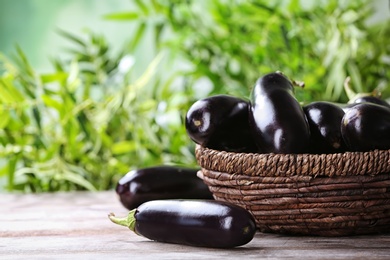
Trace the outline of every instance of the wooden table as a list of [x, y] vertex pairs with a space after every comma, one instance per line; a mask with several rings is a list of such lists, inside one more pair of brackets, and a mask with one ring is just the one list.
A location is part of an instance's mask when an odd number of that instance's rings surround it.
[[315, 237], [296, 237], [273, 234], [264, 234], [259, 232], [251, 242], [244, 246], [228, 250], [201, 248], [155, 242], [136, 235], [124, 227], [116, 225], [110, 222], [107, 216], [109, 212], [113, 212], [118, 216], [125, 216], [128, 212], [119, 202], [114, 191], [98, 192], [97, 193], [83, 192], [25, 195], [17, 194], [0, 194], [0, 259], [162, 259], [263, 259], [390, 259], [390, 235], [363, 236], [335, 238]]

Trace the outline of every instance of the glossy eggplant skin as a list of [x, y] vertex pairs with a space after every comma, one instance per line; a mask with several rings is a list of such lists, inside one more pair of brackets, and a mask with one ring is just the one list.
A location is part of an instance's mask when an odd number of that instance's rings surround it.
[[217, 201], [197, 200], [161, 200], [159, 201], [150, 201], [139, 206], [135, 214], [135, 232], [149, 239], [162, 242], [181, 244], [204, 247], [221, 248], [230, 248], [244, 245], [252, 240], [256, 232], [256, 227], [254, 218], [249, 212], [239, 206], [224, 202]]
[[390, 149], [390, 108], [384, 107], [384, 106], [371, 103], [362, 103], [354, 106], [347, 111], [342, 119], [341, 130], [343, 139], [350, 151], [369, 151], [377, 149], [383, 150], [384, 149]]
[[158, 199], [213, 199], [212, 193], [209, 191], [208, 187], [197, 175], [197, 169], [186, 168], [174, 166], [167, 166], [158, 166], [133, 170], [129, 172], [119, 180], [116, 188], [116, 192], [122, 205], [129, 210], [133, 209], [145, 202]]
[[341, 132], [341, 122], [343, 117], [345, 113], [342, 108], [333, 103], [325, 101], [314, 101], [302, 107], [304, 111], [310, 127], [310, 153], [316, 154], [345, 152], [346, 148]]
[[384, 106], [390, 108], [390, 104], [388, 103], [384, 100], [379, 97], [367, 95], [368, 96], [361, 96], [354, 99], [352, 103], [354, 104], [367, 103], [372, 103]]
[[304, 112], [301, 106], [294, 96], [294, 88], [291, 81], [282, 74], [277, 72], [267, 74], [257, 80], [251, 94], [251, 104], [249, 116], [250, 123], [256, 143], [262, 152], [267, 153], [280, 153], [284, 154], [293, 153], [303, 153], [308, 151], [310, 138], [310, 129]]
[[344, 104], [343, 108], [344, 112], [346, 112], [351, 108], [358, 104], [367, 103], [371, 103], [384, 106], [390, 108], [390, 104], [385, 100], [384, 100], [379, 97], [367, 95], [365, 96], [360, 96], [350, 100], [348, 104]]
[[185, 120], [185, 125], [188, 136], [196, 143], [208, 148], [232, 152], [253, 152], [258, 150], [250, 133], [248, 117], [249, 102], [240, 98], [228, 95], [214, 95], [197, 101], [191, 106], [187, 112]]

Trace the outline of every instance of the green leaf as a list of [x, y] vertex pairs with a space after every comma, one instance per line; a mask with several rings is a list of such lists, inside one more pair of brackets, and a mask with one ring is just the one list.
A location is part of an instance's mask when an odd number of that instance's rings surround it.
[[348, 62], [347, 65], [347, 69], [349, 73], [350, 78], [351, 77], [353, 88], [357, 93], [363, 93], [363, 89], [361, 75], [359, 70], [355, 63], [351, 62]]
[[54, 108], [58, 111], [61, 111], [63, 108], [64, 104], [55, 99], [52, 96], [44, 94], [41, 97], [45, 105], [49, 107]]
[[299, 12], [301, 9], [300, 3], [299, 2], [301, 1], [297, 0], [290, 0], [289, 4], [288, 5], [288, 11], [292, 13], [295, 12]]
[[141, 88], [147, 84], [153, 77], [154, 73], [156, 73], [157, 66], [158, 66], [161, 61], [163, 57], [163, 54], [161, 53], [159, 54], [158, 54], [148, 66], [146, 70], [136, 81], [133, 85], [135, 88], [136, 89]]
[[13, 190], [14, 186], [15, 172], [17, 164], [19, 160], [20, 155], [15, 154], [13, 157], [9, 158], [8, 163], [8, 188], [11, 192]]
[[129, 153], [135, 150], [136, 148], [136, 146], [135, 142], [131, 141], [123, 141], [115, 143], [111, 146], [111, 150], [114, 155], [124, 154]]
[[129, 46], [129, 50], [131, 51], [135, 51], [134, 50], [138, 45], [143, 36], [144, 36], [146, 27], [146, 23], [141, 23], [138, 27], [135, 34], [134, 35], [131, 42]]
[[84, 178], [80, 175], [76, 173], [69, 171], [65, 171], [65, 172], [61, 174], [58, 174], [54, 177], [58, 180], [66, 180], [81, 186], [90, 191], [94, 191], [98, 190], [93, 186], [93, 184]]
[[157, 49], [162, 41], [161, 40], [162, 33], [164, 28], [165, 28], [165, 24], [163, 23], [158, 23], [154, 28], [154, 34], [156, 36], [154, 36], [156, 48], [157, 46]]
[[3, 106], [0, 106], [0, 129], [4, 129], [8, 124], [10, 120], [11, 117], [9, 111], [4, 109]]
[[8, 74], [9, 75], [6, 75], [2, 78], [0, 78], [0, 88], [5, 88], [6, 90], [12, 98], [13, 102], [22, 102], [26, 99], [25, 98], [23, 94], [14, 84], [15, 79], [12, 75]]
[[68, 32], [64, 30], [60, 29], [58, 29], [57, 32], [61, 35], [69, 40], [70, 40], [84, 48], [88, 46], [83, 42], [85, 41], [75, 35]]
[[[27, 58], [25, 54], [19, 45], [16, 45], [16, 49], [18, 56], [17, 55], [17, 61], [19, 61], [21, 66], [22, 67], [24, 71], [22, 71], [31, 77], [34, 77], [35, 75], [35, 73]], [[18, 60], [19, 57], [20, 60]]]
[[44, 74], [40, 76], [42, 83], [45, 84], [55, 82], [60, 82], [66, 80], [67, 76], [68, 78], [68, 73], [62, 72], [55, 72], [57, 73]]
[[135, 0], [135, 2], [137, 5], [142, 11], [146, 16], [149, 12], [149, 8], [144, 2], [144, 0]]
[[139, 18], [141, 16], [136, 12], [121, 12], [119, 13], [113, 13], [106, 15], [104, 15], [104, 18], [110, 20], [124, 21], [135, 20]]
[[16, 102], [15, 97], [11, 94], [7, 85], [4, 81], [0, 79], [0, 102], [6, 104], [11, 104]]

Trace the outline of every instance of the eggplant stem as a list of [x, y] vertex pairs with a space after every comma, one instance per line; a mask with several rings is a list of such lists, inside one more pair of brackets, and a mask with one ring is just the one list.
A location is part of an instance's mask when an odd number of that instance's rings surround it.
[[301, 81], [293, 80], [289, 78], [282, 72], [278, 70], [278, 71], [275, 72], [277, 73], [284, 76], [289, 79], [293, 86], [296, 87], [304, 88], [305, 84], [303, 81]]
[[128, 227], [131, 231], [136, 232], [135, 229], [136, 220], [135, 217], [136, 209], [132, 209], [128, 214], [127, 217], [121, 218], [116, 217], [114, 213], [112, 213], [108, 214], [109, 219], [114, 223], [120, 225]]
[[293, 86], [300, 87], [300, 88], [304, 88], [305, 87], [305, 83], [303, 81], [299, 81], [293, 80], [292, 81]]
[[381, 97], [381, 92], [376, 89], [374, 89], [374, 91], [367, 93], [356, 93], [352, 88], [350, 83], [351, 81], [351, 79], [348, 75], [344, 81], [344, 89], [346, 93], [349, 100], [348, 102], [349, 104], [354, 103], [356, 99], [363, 97], [371, 96], [378, 97], [378, 98]]
[[349, 76], [345, 78], [344, 83], [344, 89], [346, 93], [348, 98], [350, 101], [355, 98], [357, 94], [355, 93], [357, 92], [353, 91], [352, 87], [350, 85], [351, 78]]

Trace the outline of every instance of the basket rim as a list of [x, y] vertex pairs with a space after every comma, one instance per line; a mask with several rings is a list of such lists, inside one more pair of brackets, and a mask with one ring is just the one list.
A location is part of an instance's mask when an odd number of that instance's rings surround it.
[[271, 177], [300, 175], [316, 177], [321, 176], [327, 177], [340, 176], [363, 175], [376, 175], [382, 173], [390, 173], [390, 149], [386, 150], [375, 150], [364, 152], [355, 152], [349, 151], [341, 153], [325, 154], [312, 154], [308, 153], [300, 154], [285, 154], [263, 153], [240, 153], [223, 151], [219, 151], [196, 144], [195, 149], [195, 157], [200, 167], [210, 170], [234, 174], [241, 174], [251, 176]]

